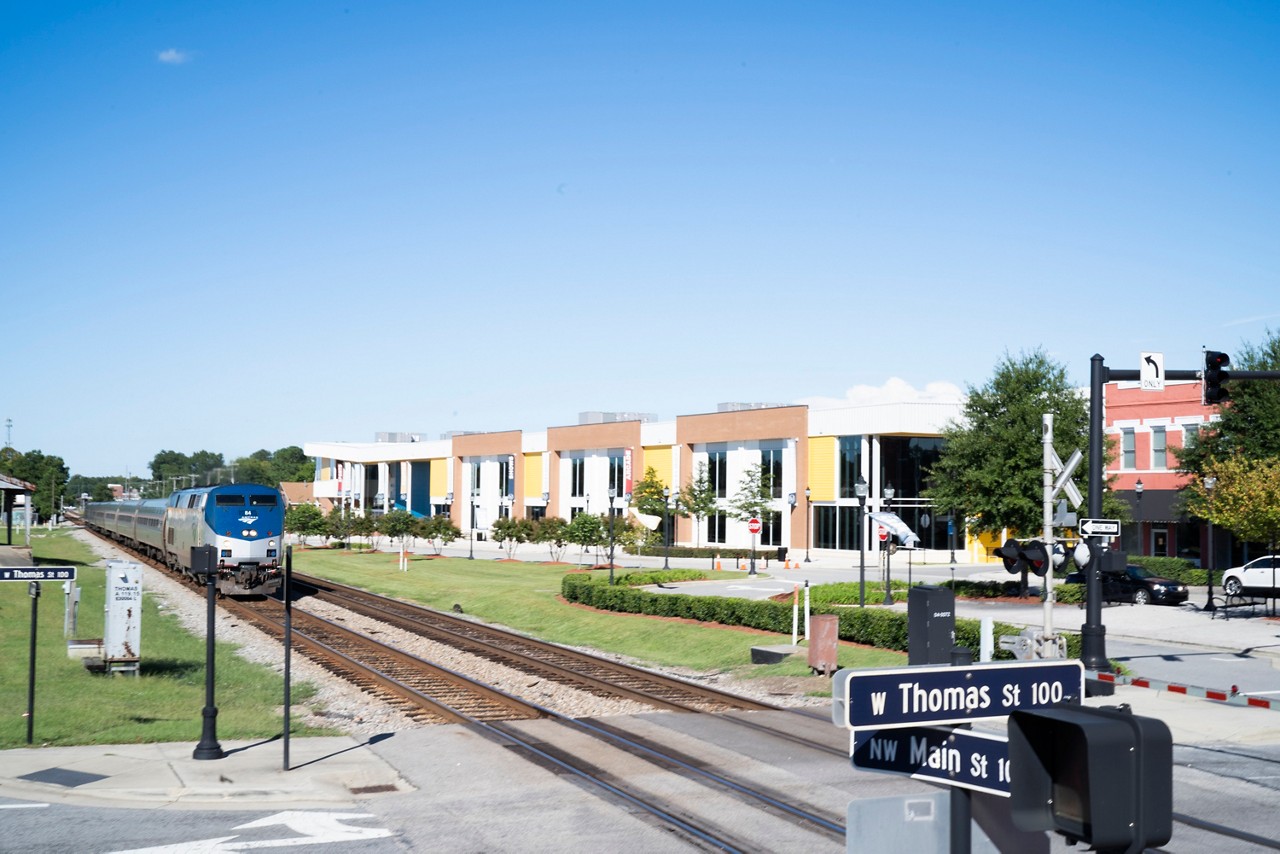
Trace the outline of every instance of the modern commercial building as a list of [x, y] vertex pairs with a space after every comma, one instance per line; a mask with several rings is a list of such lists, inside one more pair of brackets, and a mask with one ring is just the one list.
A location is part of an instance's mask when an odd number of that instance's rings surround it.
[[[873, 534], [865, 512], [892, 509], [919, 535], [928, 560], [946, 560], [954, 547], [960, 561], [985, 557], [985, 546], [966, 543], [961, 522], [938, 516], [923, 497], [925, 473], [940, 451], [942, 427], [962, 416], [962, 400], [816, 408], [802, 405], [724, 404], [715, 412], [679, 416], [663, 421], [638, 413], [582, 413], [579, 424], [529, 432], [456, 433], [428, 440], [421, 434], [381, 434], [370, 443], [306, 442], [303, 451], [317, 460], [315, 495], [340, 502], [359, 512], [383, 512], [397, 507], [418, 515], [448, 514], [463, 531], [485, 532], [496, 518], [510, 516], [534, 519], [550, 513], [569, 519], [581, 512], [622, 512], [634, 484], [650, 469], [675, 494], [705, 468], [720, 509], [706, 519], [676, 518], [675, 543], [746, 548], [753, 544], [746, 522], [732, 517], [728, 507], [751, 467], [759, 466], [771, 476], [772, 500], [754, 544], [763, 549], [787, 547], [791, 553], [855, 554]], [[867, 487], [861, 503], [856, 488], [860, 478]]]

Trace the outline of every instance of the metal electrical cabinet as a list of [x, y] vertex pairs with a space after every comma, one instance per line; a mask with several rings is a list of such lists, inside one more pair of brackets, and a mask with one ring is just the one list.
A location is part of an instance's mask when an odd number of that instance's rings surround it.
[[142, 566], [136, 563], [124, 561], [108, 561], [106, 575], [103, 662], [108, 672], [117, 672], [138, 674], [140, 666], [140, 630], [142, 607]]

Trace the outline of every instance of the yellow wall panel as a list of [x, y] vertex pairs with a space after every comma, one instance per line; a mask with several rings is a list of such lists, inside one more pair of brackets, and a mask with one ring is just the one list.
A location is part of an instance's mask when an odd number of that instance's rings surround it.
[[430, 495], [438, 497], [445, 496], [448, 492], [448, 459], [431, 459], [430, 464]]
[[543, 491], [543, 454], [539, 452], [524, 454], [524, 470], [523, 477], [524, 493], [523, 498], [540, 499]]
[[838, 452], [838, 439], [834, 436], [821, 436], [819, 437], [810, 437], [808, 441], [809, 453], [808, 482], [807, 486], [811, 491], [811, 501], [836, 501], [836, 464]]
[[[671, 446], [644, 447], [644, 460], [643, 465], [644, 469], [653, 468], [659, 480], [674, 491], [678, 491], [680, 487], [672, 482], [673, 470], [673, 455]], [[633, 472], [633, 481], [638, 482], [644, 479], [645, 471]]]

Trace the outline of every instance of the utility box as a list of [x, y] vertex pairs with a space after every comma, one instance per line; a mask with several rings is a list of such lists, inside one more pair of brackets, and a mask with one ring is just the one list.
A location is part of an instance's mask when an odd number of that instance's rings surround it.
[[955, 644], [955, 598], [952, 589], [929, 585], [921, 585], [910, 588], [908, 596], [908, 626], [909, 636], [908, 665], [926, 664], [950, 665], [952, 650]]
[[839, 669], [838, 660], [839, 620], [838, 615], [813, 615], [810, 619], [810, 636], [808, 640], [808, 664], [812, 672], [828, 676], [832, 675]]
[[140, 666], [140, 630], [142, 606], [142, 565], [125, 561], [107, 561], [105, 596], [106, 600], [103, 647], [103, 665], [108, 672], [138, 674]]

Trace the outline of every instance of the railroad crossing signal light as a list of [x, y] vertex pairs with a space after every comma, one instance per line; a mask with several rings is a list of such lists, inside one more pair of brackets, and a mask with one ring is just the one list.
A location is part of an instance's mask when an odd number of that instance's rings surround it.
[[1043, 578], [1050, 566], [1050, 556], [1047, 548], [1041, 541], [1033, 540], [1022, 544], [1020, 551], [1020, 556], [1032, 573]]
[[1229, 378], [1229, 373], [1225, 368], [1230, 365], [1230, 358], [1227, 353], [1209, 350], [1205, 352], [1205, 364], [1202, 381], [1203, 403], [1207, 405], [1220, 403], [1229, 398], [1229, 391], [1221, 386]]
[[1009, 718], [1009, 756], [1012, 785], [1010, 803], [1014, 825], [1025, 831], [1057, 831], [1070, 842], [1081, 841], [1098, 850], [1137, 852], [1169, 842], [1172, 832], [1172, 739], [1168, 727], [1158, 719], [1132, 715], [1124, 708], [1096, 708], [1064, 704], [1045, 709], [1013, 711]]
[[1016, 539], [1008, 539], [1000, 548], [996, 549], [996, 554], [1001, 557], [1005, 570], [1012, 574], [1019, 574], [1027, 568], [1026, 564], [1021, 555], [1021, 544]]

